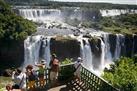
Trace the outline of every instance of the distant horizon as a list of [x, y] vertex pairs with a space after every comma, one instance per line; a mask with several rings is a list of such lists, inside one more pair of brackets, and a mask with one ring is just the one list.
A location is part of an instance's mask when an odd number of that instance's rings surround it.
[[74, 0], [76, 1], [72, 0], [48, 0], [51, 1], [66, 2], [83, 2], [96, 3], [106, 3], [119, 4], [126, 4], [133, 5], [137, 5], [137, 0]]

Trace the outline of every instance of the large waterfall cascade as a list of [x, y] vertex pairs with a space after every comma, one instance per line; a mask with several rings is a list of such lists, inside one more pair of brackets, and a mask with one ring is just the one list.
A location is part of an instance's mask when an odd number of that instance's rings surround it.
[[[27, 19], [32, 20], [36, 22], [43, 22], [50, 19], [51, 21], [51, 19], [56, 21], [58, 20], [62, 20], [62, 19], [70, 17], [70, 19], [75, 19], [76, 17], [79, 21], [80, 20], [84, 17], [81, 10], [76, 8], [76, 9], [69, 11], [69, 9], [67, 13], [67, 9], [63, 11], [64, 10], [54, 9], [19, 9], [19, 15], [20, 15]], [[131, 13], [137, 13], [137, 10], [128, 10], [124, 9], [126, 10], [122, 9], [121, 10], [115, 9], [111, 9], [109, 10], [100, 10], [101, 15], [104, 16], [114, 16], [124, 14], [129, 13], [133, 14]]]
[[[113, 60], [115, 60], [119, 58], [122, 54], [123, 52], [124, 54], [127, 47], [126, 45], [125, 43], [125, 39], [126, 39], [124, 35], [118, 34], [115, 35], [115, 40], [111, 39], [109, 33], [101, 32], [97, 32], [93, 33], [93, 32], [91, 33], [87, 33], [89, 34], [93, 37], [98, 38], [100, 41], [100, 52], [98, 58], [96, 56], [92, 50], [93, 50], [92, 45], [89, 41], [89, 38], [85, 37], [84, 38], [82, 33], [77, 37], [78, 36], [73, 36], [73, 38], [76, 38], [80, 43], [80, 54], [84, 61], [83, 63], [90, 71], [94, 72], [98, 75], [101, 75], [102, 72], [105, 67], [109, 67], [108, 65], [113, 63]], [[35, 62], [39, 62], [42, 58], [43, 59], [46, 61], [48, 67], [49, 65], [51, 52], [50, 47], [51, 42], [50, 39], [54, 36], [50, 36], [42, 34], [42, 35], [29, 36], [24, 42], [24, 62], [22, 65], [23, 68], [29, 64], [35, 65]], [[52, 9], [20, 9], [19, 11], [20, 15], [27, 19], [32, 20], [38, 22], [48, 22], [50, 19], [54, 21], [59, 20], [62, 18], [63, 18], [60, 10]], [[134, 46], [135, 44], [133, 40], [132, 49], [132, 55], [134, 54], [134, 50], [133, 50], [135, 46]], [[116, 10], [112, 12], [114, 13], [115, 12], [120, 12]], [[104, 12], [106, 12], [105, 15], [107, 12], [105, 11], [99, 11], [103, 13]], [[74, 29], [70, 29], [70, 30], [75, 31], [75, 27]], [[122, 13], [127, 12], [125, 11], [121, 11]], [[51, 29], [47, 30], [50, 31], [51, 31]], [[76, 31], [80, 31], [80, 32], [82, 31], [78, 30]], [[112, 41], [114, 42], [112, 45]], [[110, 12], [112, 11], [107, 11]], [[135, 12], [137, 11], [132, 11]], [[62, 29], [57, 29], [60, 30]], [[77, 10], [76, 12], [78, 12]], [[74, 16], [76, 16], [75, 14]], [[84, 29], [83, 31], [85, 31]], [[69, 36], [68, 34], [67, 36]], [[124, 47], [125, 45], [126, 47]]]
[[50, 41], [51, 37], [47, 37], [42, 40], [43, 41], [42, 50], [44, 50], [44, 52], [42, 56], [42, 58], [46, 60], [46, 63], [49, 68], [49, 64], [51, 59], [50, 46]]
[[[24, 42], [24, 50], [25, 48], [24, 53], [24, 62], [22, 66], [22, 68], [23, 68], [30, 64], [32, 65], [36, 65], [35, 64], [40, 62], [41, 60], [45, 60], [46, 66], [49, 67], [50, 57], [51, 57], [50, 54], [51, 56], [50, 51], [50, 37], [46, 37], [41, 35], [36, 35], [38, 36], [31, 36], [27, 38]], [[42, 49], [42, 53], [41, 51]]]
[[23, 68], [27, 66], [29, 64], [30, 64], [34, 65], [36, 61], [37, 63], [39, 60], [39, 52], [41, 44], [41, 36], [39, 35], [37, 36], [31, 36], [27, 38], [24, 42], [24, 62], [22, 66]]
[[90, 70], [92, 70], [93, 69], [92, 64], [92, 55], [91, 48], [89, 43], [88, 38], [81, 38], [80, 40], [79, 38], [80, 44], [80, 51], [81, 57], [83, 60], [83, 64]]

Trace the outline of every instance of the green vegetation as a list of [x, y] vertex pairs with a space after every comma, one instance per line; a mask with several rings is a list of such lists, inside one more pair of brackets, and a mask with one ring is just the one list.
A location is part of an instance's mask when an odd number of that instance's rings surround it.
[[122, 15], [121, 15], [113, 17], [103, 17], [99, 19], [101, 20], [95, 21], [85, 21], [81, 23], [82, 27], [91, 28], [102, 30], [108, 32], [115, 33], [130, 34], [137, 33], [137, 14], [124, 14]]
[[128, 34], [137, 33], [137, 14], [126, 14], [122, 15], [114, 17], [105, 17], [100, 21], [101, 27], [102, 25], [102, 30], [108, 32], [117, 33], [121, 33], [126, 34], [124, 33]]
[[[59, 79], [60, 80], [65, 80], [71, 77], [73, 77], [74, 71], [75, 70], [74, 65], [66, 65], [68, 66], [64, 66], [60, 67], [60, 69], [59, 76], [60, 74]], [[72, 63], [72, 59], [69, 59], [67, 58], [60, 63], [63, 65]]]
[[72, 59], [66, 58], [65, 60], [61, 62], [61, 65], [63, 65], [72, 63]]
[[0, 91], [4, 91], [3, 90], [2, 88], [6, 88], [4, 87], [8, 84], [11, 84], [12, 82], [11, 77], [4, 77], [0, 76]]
[[105, 79], [114, 86], [120, 89], [122, 90], [120, 91], [137, 91], [137, 57], [132, 58], [134, 59], [123, 57], [122, 58], [116, 61], [115, 64], [116, 65], [111, 65], [111, 69], [109, 70], [105, 70], [103, 77]]
[[6, 41], [10, 42], [8, 41], [17, 41], [24, 40], [27, 36], [32, 34], [32, 33], [36, 31], [36, 27], [35, 24], [30, 21], [27, 20], [22, 18], [23, 17], [18, 16], [15, 14], [14, 14], [9, 5], [7, 5], [4, 1], [0, 0], [0, 40]]
[[28, 20], [24, 19], [21, 17], [17, 15], [12, 11], [10, 6], [5, 3], [4, 0], [0, 0], [0, 63], [1, 61], [2, 65], [0, 65], [0, 71], [6, 68], [9, 68], [14, 66], [15, 64], [18, 68], [23, 60], [22, 56], [23, 54], [23, 46], [24, 38], [25, 40], [27, 36], [30, 35], [36, 31], [36, 27], [35, 24]]
[[84, 2], [86, 3], [82, 2], [58, 2], [47, 0], [5, 0], [6, 2], [11, 4], [14, 5], [25, 5], [40, 6], [47, 6], [51, 8], [55, 8], [66, 7], [78, 7], [89, 8], [104, 9], [137, 9], [136, 5], [130, 5], [116, 4], [102, 3], [92, 3]]

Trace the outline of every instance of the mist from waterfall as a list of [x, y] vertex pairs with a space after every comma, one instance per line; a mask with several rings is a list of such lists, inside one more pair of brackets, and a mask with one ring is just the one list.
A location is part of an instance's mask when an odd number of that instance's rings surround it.
[[[105, 54], [103, 55], [104, 56], [104, 60], [106, 60], [104, 61], [104, 67], [109, 67], [109, 64], [111, 64], [112, 63], [112, 54], [110, 50], [110, 41], [109, 41], [109, 34], [103, 34], [102, 36], [103, 36], [103, 40], [104, 40], [104, 42], [102, 40], [101, 42], [103, 46], [103, 43], [104, 43], [104, 47], [103, 48], [104, 48], [104, 51], [102, 51], [102, 54]], [[103, 62], [103, 59], [102, 59]], [[103, 50], [103, 49], [102, 49]], [[104, 52], [104, 53], [103, 53]]]
[[47, 67], [49, 67], [49, 65], [51, 58], [50, 45], [50, 39], [52, 38], [48, 37], [44, 38], [46, 37], [44, 37], [42, 41], [43, 42], [42, 49], [43, 50], [44, 50], [43, 54], [42, 55], [42, 60], [43, 58], [46, 62]]
[[35, 67], [33, 68], [37, 68], [34, 66], [36, 63], [40, 63], [41, 60], [45, 60], [46, 66], [49, 67], [50, 57], [51, 57], [50, 50], [50, 37], [46, 36], [38, 35], [34, 36], [29, 36], [24, 42], [24, 63], [22, 64], [22, 68], [24, 68], [28, 65], [30, 65], [28, 64], [32, 65]]
[[31, 20], [36, 21], [34, 22], [45, 23], [50, 20], [54, 21], [61, 20], [60, 16], [61, 18], [61, 11], [56, 9], [19, 9], [19, 14], [25, 18]]
[[92, 62], [92, 55], [91, 48], [89, 43], [88, 38], [83, 38], [80, 40], [81, 46], [81, 57], [83, 60], [83, 65], [84, 65], [91, 71], [93, 69]]
[[[94, 49], [91, 47], [92, 43], [89, 42], [89, 38], [81, 36], [84, 34], [80, 34], [78, 38], [77, 39], [80, 43], [80, 55], [83, 60], [84, 60], [83, 63], [89, 70], [97, 74], [97, 75], [101, 75], [105, 67], [109, 68], [109, 64], [111, 64], [115, 61], [112, 60], [117, 60], [121, 55], [124, 56], [126, 51], [124, 47], [128, 47], [126, 46], [125, 45], [125, 36], [120, 34], [113, 35], [114, 39], [114, 40], [110, 38], [110, 34], [108, 33], [100, 32], [102, 33], [98, 35], [99, 31], [98, 33], [92, 33], [91, 36], [99, 39], [100, 41], [100, 45], [98, 49], [100, 49], [98, 59], [92, 50]], [[51, 51], [50, 47], [51, 41], [50, 42], [51, 36], [50, 37], [43, 34], [44, 35], [40, 35], [32, 36], [28, 37], [24, 42], [24, 62], [22, 66], [23, 67], [27, 66], [29, 64], [35, 65], [35, 62], [39, 62], [42, 58], [43, 59], [46, 61], [48, 67], [49, 66]], [[76, 18], [81, 19], [81, 12], [77, 9], [76, 9], [73, 11], [67, 12], [69, 11], [63, 11], [56, 9], [19, 9], [19, 11], [20, 15], [27, 19], [32, 20], [36, 22], [40, 22], [45, 23], [47, 24], [48, 20], [59, 21], [57, 20], [61, 21], [65, 19], [65, 18], [69, 20], [69, 19]], [[107, 16], [111, 15], [112, 13], [117, 14], [128, 12], [129, 11], [123, 10], [124, 11], [111, 10], [109, 11], [105, 10], [103, 11], [99, 11], [103, 14]], [[134, 53], [134, 40], [133, 42], [132, 51], [132, 56]], [[47, 30], [53, 32], [52, 29]], [[69, 29], [74, 31], [75, 29], [75, 28], [73, 29]], [[66, 31], [64, 32], [68, 31], [64, 29], [63, 32]], [[136, 11], [132, 11], [132, 12], [136, 12], [137, 13]], [[58, 31], [60, 30], [62, 29], [58, 29]], [[78, 31], [80, 31], [79, 29]], [[85, 31], [84, 29], [83, 31]]]
[[41, 36], [39, 35], [37, 36], [29, 36], [24, 42], [24, 62], [22, 66], [23, 69], [25, 67], [29, 64], [34, 65], [36, 64], [34, 63], [39, 61], [39, 53], [41, 45]]

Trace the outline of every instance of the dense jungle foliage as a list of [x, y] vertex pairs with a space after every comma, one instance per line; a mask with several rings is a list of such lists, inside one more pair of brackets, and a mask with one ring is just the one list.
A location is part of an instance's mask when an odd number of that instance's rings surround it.
[[109, 70], [106, 69], [104, 73], [103, 78], [105, 79], [114, 86], [122, 90], [119, 91], [137, 91], [137, 57], [136, 55], [133, 59], [131, 58], [122, 57], [122, 58], [114, 62], [116, 63], [113, 65], [111, 65], [111, 69]]
[[101, 24], [99, 25], [101, 26], [97, 25], [104, 31], [115, 33], [121, 33], [126, 34], [124, 33], [129, 34], [137, 33], [137, 14], [124, 14], [119, 16], [113, 17], [105, 17], [101, 20], [99, 24]]
[[0, 41], [17, 41], [24, 40], [27, 36], [32, 34], [32, 33], [36, 31], [36, 28], [35, 24], [30, 21], [27, 20], [22, 18], [23, 17], [18, 16], [14, 13], [13, 12], [10, 7], [10, 6], [6, 4], [3, 0], [0, 0]]
[[8, 3], [14, 5], [28, 5], [37, 6], [35, 5], [40, 6], [47, 6], [53, 8], [68, 7], [78, 7], [89, 8], [104, 9], [137, 9], [136, 5], [130, 5], [116, 4], [102, 3], [92, 3], [84, 2], [86, 3], [82, 2], [58, 2], [46, 0], [4, 0]]

